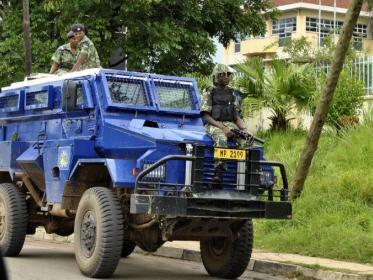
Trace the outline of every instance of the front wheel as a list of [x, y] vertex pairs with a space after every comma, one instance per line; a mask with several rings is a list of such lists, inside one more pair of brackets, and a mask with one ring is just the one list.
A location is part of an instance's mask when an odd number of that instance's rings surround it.
[[95, 187], [85, 191], [79, 204], [75, 220], [74, 231], [75, 253], [77, 263], [82, 273], [87, 276], [97, 278], [103, 278], [110, 277], [114, 272], [120, 259], [123, 243], [123, 216], [119, 201], [113, 191], [109, 189], [101, 187]]
[[17, 187], [13, 184], [9, 183], [2, 183], [0, 186], [0, 250], [4, 256], [18, 256], [23, 246], [27, 231], [28, 218], [26, 200], [24, 193]]
[[235, 279], [242, 275], [249, 263], [252, 251], [253, 232], [252, 221], [248, 219], [238, 231], [238, 236], [234, 239], [226, 237], [214, 237], [208, 240], [204, 240], [200, 242], [201, 256], [204, 267], [211, 276], [228, 279]]
[[136, 245], [133, 241], [127, 240], [125, 239], [123, 243], [123, 245], [121, 255], [124, 259], [125, 258], [132, 254], [132, 253], [134, 250], [136, 246]]

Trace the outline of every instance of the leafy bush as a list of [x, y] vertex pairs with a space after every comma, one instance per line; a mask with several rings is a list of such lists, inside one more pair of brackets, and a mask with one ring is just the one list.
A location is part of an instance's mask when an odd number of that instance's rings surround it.
[[[357, 118], [358, 111], [362, 106], [363, 102], [362, 98], [365, 92], [363, 82], [359, 80], [352, 74], [351, 75], [350, 67], [347, 65], [341, 73], [338, 82], [334, 95], [333, 99], [326, 121], [326, 123], [334, 127], [338, 130], [346, 124], [346, 123], [351, 122], [353, 123]], [[321, 90], [315, 94], [313, 112], [315, 111], [316, 106], [321, 94]], [[320, 81], [321, 84], [325, 84], [326, 78], [327, 78], [326, 74], [321, 74]]]

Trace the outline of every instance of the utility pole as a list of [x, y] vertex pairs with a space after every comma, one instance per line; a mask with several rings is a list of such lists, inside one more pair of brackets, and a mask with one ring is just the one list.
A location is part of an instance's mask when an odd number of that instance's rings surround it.
[[336, 5], [337, 0], [334, 0], [334, 4], [333, 19], [333, 36], [334, 34], [333, 39], [335, 44], [336, 36], [336, 30], [337, 26], [336, 21], [336, 13], [337, 3]]
[[[124, 69], [126, 72], [128, 69], [128, 56], [127, 47], [126, 47], [125, 51], [124, 49], [125, 53]], [[126, 44], [127, 46], [128, 39], [128, 28], [129, 27], [125, 26], [125, 38]]]
[[29, 0], [23, 0], [23, 31], [24, 43], [25, 63], [25, 76], [29, 76], [31, 74], [32, 70], [31, 49], [30, 27], [29, 3]]
[[321, 0], [319, 0], [319, 4], [318, 17], [318, 48], [322, 47], [321, 46]]
[[345, 18], [343, 27], [335, 50], [332, 64], [319, 102], [307, 137], [305, 145], [298, 163], [294, 177], [292, 193], [292, 199], [296, 199], [301, 195], [315, 151], [317, 150], [318, 144], [325, 120], [331, 104], [340, 73], [343, 67], [347, 51], [348, 51], [349, 44], [352, 37], [354, 28], [359, 17], [364, 0], [351, 0], [350, 2], [348, 11]]

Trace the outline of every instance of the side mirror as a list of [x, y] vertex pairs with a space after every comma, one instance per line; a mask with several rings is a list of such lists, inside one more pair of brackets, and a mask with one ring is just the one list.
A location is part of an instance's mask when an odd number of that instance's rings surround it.
[[66, 112], [76, 111], [77, 97], [79, 82], [77, 81], [69, 80], [65, 80], [63, 83], [62, 92], [62, 110]]

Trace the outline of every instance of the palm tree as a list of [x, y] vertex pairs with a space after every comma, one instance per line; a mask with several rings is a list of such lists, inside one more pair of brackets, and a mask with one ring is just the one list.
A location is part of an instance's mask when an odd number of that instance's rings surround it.
[[212, 78], [211, 76], [207, 76], [199, 73], [194, 73], [196, 72], [185, 75], [188, 77], [195, 78], [197, 82], [197, 85], [201, 93], [205, 90], [212, 85]]
[[254, 59], [243, 64], [238, 67], [243, 76], [238, 79], [237, 84], [243, 92], [245, 97], [256, 98], [258, 103], [262, 105], [271, 109], [272, 115], [269, 117], [272, 122], [271, 130], [286, 130], [289, 126], [289, 113], [295, 109], [301, 109], [307, 106], [314, 91], [314, 80], [310, 78], [311, 72], [307, 65], [300, 66], [281, 60], [273, 60], [268, 69], [265, 69], [262, 61], [258, 59]]

